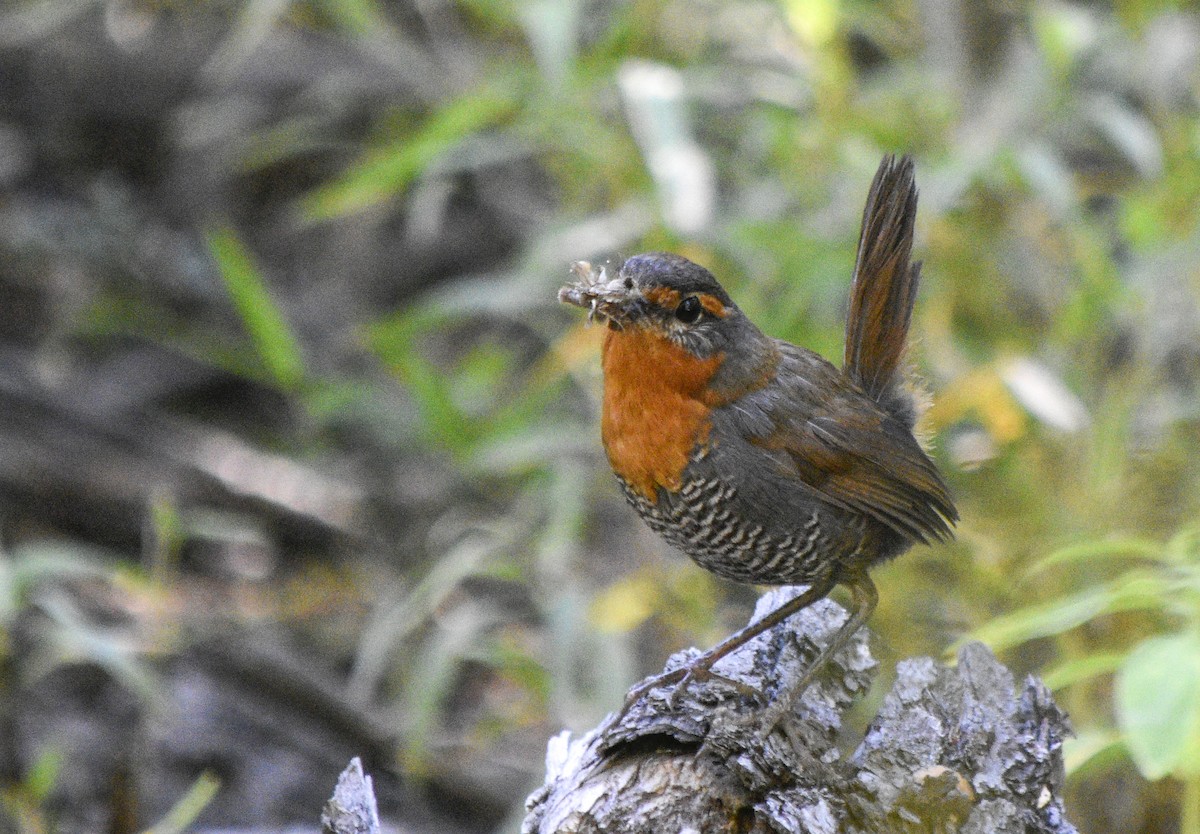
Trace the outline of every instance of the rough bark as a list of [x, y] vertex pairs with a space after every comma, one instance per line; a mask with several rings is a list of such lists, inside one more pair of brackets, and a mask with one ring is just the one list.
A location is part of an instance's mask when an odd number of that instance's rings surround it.
[[322, 834], [379, 834], [381, 829], [375, 796], [371, 777], [364, 774], [360, 758], [354, 757], [340, 775], [332, 797], [326, 804], [321, 816]]
[[[865, 629], [828, 664], [776, 730], [765, 735], [756, 719], [764, 703], [785, 691], [846, 616], [844, 610], [826, 599], [719, 662], [713, 669], [742, 687], [720, 680], [689, 682], [671, 704], [671, 691], [653, 690], [618, 722], [610, 718], [578, 739], [564, 732], [549, 741], [546, 782], [528, 798], [523, 834], [558, 832], [848, 832], [965, 832], [1074, 834], [1061, 805], [1063, 774], [1061, 743], [1070, 726], [1042, 683], [1030, 677], [1017, 692], [1012, 676], [981, 643], [964, 646], [953, 668], [922, 657], [900, 663], [894, 685], [857, 748], [848, 755], [839, 736], [845, 711], [869, 687], [875, 665], [867, 646]], [[761, 599], [755, 617], [775, 608], [796, 591], [779, 588]], [[672, 656], [668, 669], [695, 655], [695, 649]], [[763, 695], [747, 694], [747, 684]]]

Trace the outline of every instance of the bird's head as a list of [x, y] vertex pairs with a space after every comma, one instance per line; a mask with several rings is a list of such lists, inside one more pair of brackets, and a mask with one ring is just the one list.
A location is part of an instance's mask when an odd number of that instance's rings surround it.
[[559, 290], [559, 301], [588, 309], [590, 318], [599, 319], [615, 332], [650, 331], [683, 348], [698, 358], [706, 359], [727, 351], [747, 328], [756, 330], [709, 271], [681, 256], [665, 253], [648, 253], [629, 258], [611, 278], [605, 268], [595, 269], [587, 262], [578, 262], [572, 267], [579, 280]]

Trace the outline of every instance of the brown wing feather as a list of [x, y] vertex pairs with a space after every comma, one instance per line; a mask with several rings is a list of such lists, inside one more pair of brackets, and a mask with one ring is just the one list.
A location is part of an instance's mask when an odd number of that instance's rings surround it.
[[887, 400], [897, 379], [919, 281], [920, 264], [909, 265], [917, 204], [912, 158], [886, 156], [882, 162], [872, 183], [864, 210], [848, 313], [844, 363], [845, 373], [876, 401]]
[[908, 539], [922, 543], [950, 538], [952, 525], [958, 517], [948, 489], [934, 465], [904, 423], [883, 409], [833, 366], [809, 351], [779, 342], [783, 360], [774, 395], [758, 400], [769, 428], [753, 440], [757, 445], [784, 452], [797, 477], [831, 504], [868, 516]]
[[832, 504], [869, 516], [907, 538], [923, 543], [951, 538], [951, 525], [958, 517], [948, 490], [932, 463], [915, 441], [888, 430], [887, 424], [896, 422], [886, 415], [876, 414], [884, 426], [874, 428], [861, 424], [817, 418], [776, 433], [765, 441], [766, 445], [786, 451], [800, 478]]

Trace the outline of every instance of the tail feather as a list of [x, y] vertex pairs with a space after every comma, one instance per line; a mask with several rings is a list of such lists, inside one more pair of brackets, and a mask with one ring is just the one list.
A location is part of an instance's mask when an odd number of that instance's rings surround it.
[[917, 195], [911, 157], [903, 156], [898, 160], [889, 155], [882, 161], [871, 186], [865, 207], [856, 261], [847, 322], [844, 369], [870, 396], [883, 405], [910, 412], [912, 404], [903, 407], [908, 397], [898, 396], [904, 378], [900, 370], [920, 275], [920, 263], [909, 264], [917, 205]]

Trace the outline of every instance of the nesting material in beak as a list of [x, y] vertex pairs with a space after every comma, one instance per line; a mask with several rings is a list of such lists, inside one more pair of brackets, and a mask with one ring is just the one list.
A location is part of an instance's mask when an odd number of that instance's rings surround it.
[[588, 309], [588, 321], [598, 319], [619, 330], [631, 317], [631, 303], [642, 298], [632, 281], [618, 276], [609, 280], [605, 266], [597, 270], [587, 261], [577, 261], [572, 266], [572, 272], [577, 276], [578, 280], [565, 286], [559, 291], [558, 297], [561, 302]]

